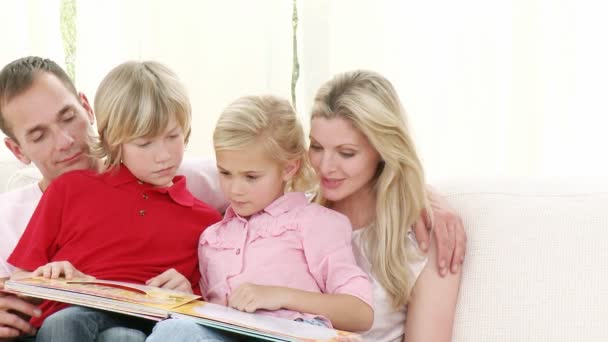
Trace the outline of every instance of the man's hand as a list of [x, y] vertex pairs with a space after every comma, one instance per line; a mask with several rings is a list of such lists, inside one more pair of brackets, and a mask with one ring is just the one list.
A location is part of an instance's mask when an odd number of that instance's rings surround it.
[[282, 291], [282, 287], [258, 285], [248, 283], [244, 283], [237, 288], [230, 296], [228, 302], [228, 306], [241, 311], [250, 312], [254, 312], [259, 309], [272, 310], [270, 311], [281, 309], [284, 305], [286, 292]]
[[188, 279], [176, 270], [171, 268], [159, 275], [146, 281], [146, 285], [150, 286], [179, 291], [192, 294], [192, 288], [191, 284]]
[[[62, 276], [64, 276], [66, 280], [80, 279], [87, 280], [92, 280], [96, 278], [85, 274], [76, 269], [69, 261], [58, 261], [56, 262], [51, 262], [43, 266], [39, 267], [30, 274], [31, 277], [35, 277], [40, 276], [47, 278], [56, 279]], [[17, 273], [17, 278], [22, 278], [25, 274], [21, 272]]]
[[[0, 292], [0, 339], [9, 338], [13, 338], [23, 334], [31, 335], [36, 333], [36, 329], [28, 322], [29, 316], [40, 316], [41, 312], [36, 306], [23, 299], [7, 293]], [[2, 287], [0, 284], [0, 290]]]
[[[433, 214], [433, 225], [432, 229], [437, 243], [437, 260], [439, 269], [439, 273], [444, 277], [447, 273], [449, 265], [452, 273], [457, 273], [461, 267], [464, 260], [467, 239], [463, 224], [461, 219], [456, 212], [443, 198], [432, 191], [429, 191], [430, 202]], [[413, 228], [415, 235], [420, 247], [424, 252], [428, 251], [430, 239], [431, 220], [425, 209], [416, 223]]]

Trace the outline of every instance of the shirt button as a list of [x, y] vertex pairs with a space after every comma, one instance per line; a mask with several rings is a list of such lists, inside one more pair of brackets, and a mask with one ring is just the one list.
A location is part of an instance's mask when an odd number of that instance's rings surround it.
[[144, 211], [143, 209], [139, 211], [139, 215], [142, 216], [146, 215], [145, 214], [145, 209]]
[[143, 199], [146, 200], [150, 197], [145, 193], [143, 193], [142, 196]]
[[235, 252], [236, 255], [239, 255], [241, 251], [240, 247], [239, 249], [238, 247]]

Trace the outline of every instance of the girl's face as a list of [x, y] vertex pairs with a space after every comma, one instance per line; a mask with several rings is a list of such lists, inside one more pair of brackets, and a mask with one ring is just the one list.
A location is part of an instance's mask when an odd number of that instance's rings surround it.
[[172, 185], [172, 181], [182, 161], [185, 147], [183, 130], [173, 116], [169, 121], [166, 129], [161, 135], [151, 138], [138, 138], [126, 143], [122, 144], [122, 162], [131, 172], [135, 177], [144, 182], [152, 185], [156, 187], [168, 187]]
[[232, 150], [216, 151], [216, 156], [220, 185], [225, 196], [229, 201], [234, 211], [242, 217], [248, 217], [262, 210], [284, 194], [285, 182], [289, 180], [294, 173], [286, 167], [269, 156], [262, 144], [255, 144], [249, 148], [241, 150]]
[[312, 165], [320, 179], [320, 187], [323, 197], [332, 202], [337, 202], [352, 198], [363, 191], [370, 190], [373, 178], [376, 172], [380, 158], [379, 154], [370, 143], [366, 136], [352, 125], [351, 121], [341, 118], [326, 119], [321, 117], [314, 117], [311, 123], [309, 156]]

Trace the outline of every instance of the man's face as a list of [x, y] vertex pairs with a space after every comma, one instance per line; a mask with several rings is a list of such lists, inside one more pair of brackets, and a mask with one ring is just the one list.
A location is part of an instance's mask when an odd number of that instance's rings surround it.
[[26, 164], [33, 162], [41, 172], [44, 178], [41, 185], [44, 189], [48, 183], [63, 173], [71, 170], [91, 168], [95, 165], [94, 159], [89, 156], [89, 127], [93, 122], [93, 112], [83, 94], [79, 98], [69, 91], [57, 77], [49, 73], [42, 73], [37, 75], [31, 87], [8, 102], [4, 107], [3, 113], [6, 121], [16, 140], [5, 138], [5, 144], [20, 161]]

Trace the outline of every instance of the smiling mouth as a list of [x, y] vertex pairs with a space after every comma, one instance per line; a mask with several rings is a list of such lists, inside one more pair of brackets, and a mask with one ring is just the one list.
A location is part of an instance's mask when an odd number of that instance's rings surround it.
[[58, 162], [59, 164], [68, 163], [72, 162], [78, 159], [83, 153], [84, 152], [79, 152], [67, 158], [63, 159]]

